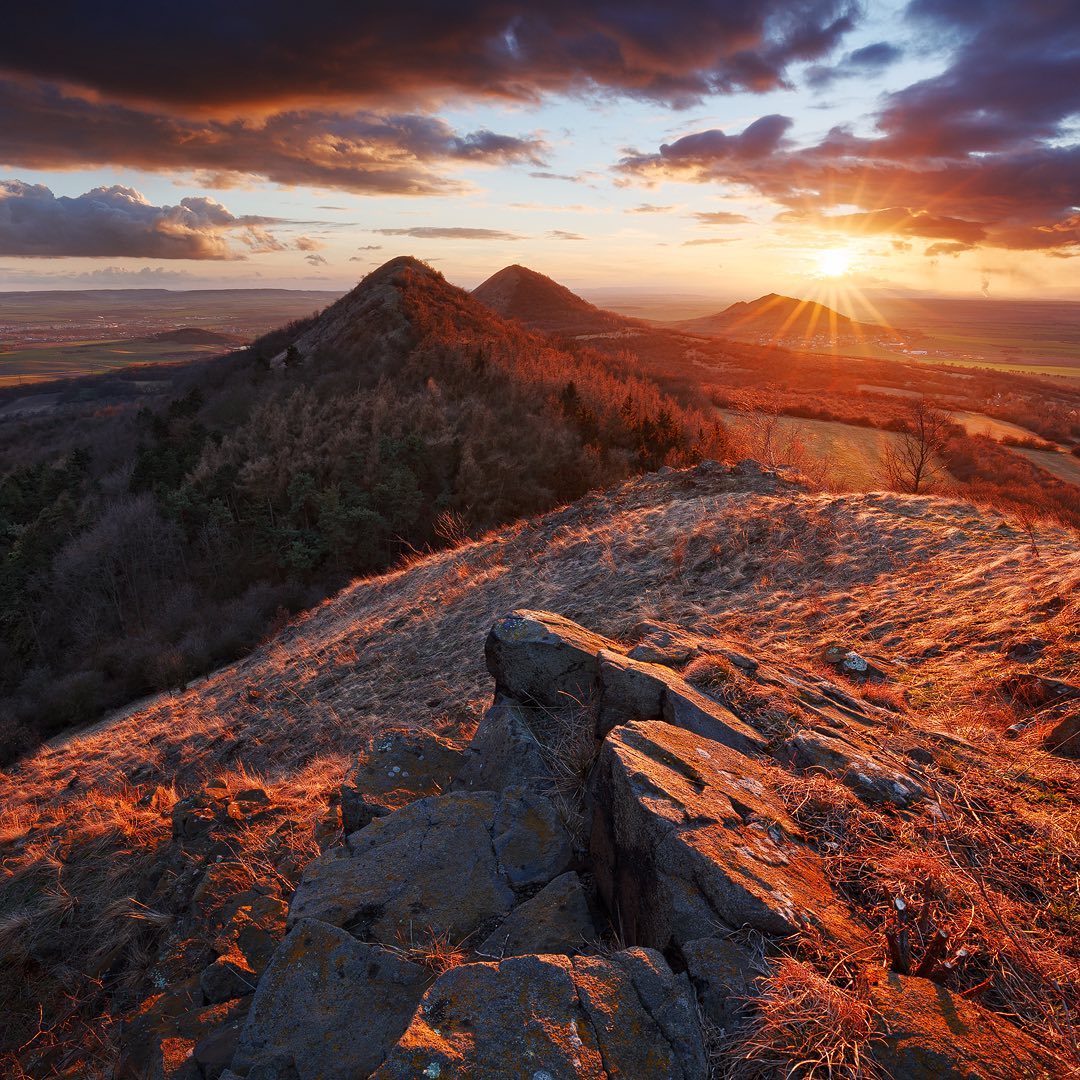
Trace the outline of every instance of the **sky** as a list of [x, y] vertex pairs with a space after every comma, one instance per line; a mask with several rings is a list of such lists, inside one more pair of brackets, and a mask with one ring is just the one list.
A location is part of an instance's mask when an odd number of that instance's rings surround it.
[[189, 0], [185, 3], [60, 0], [6, 11], [0, 45], [0, 289], [134, 287], [278, 287], [343, 290], [396, 254], [415, 254], [467, 288], [509, 263], [523, 263], [580, 290], [614, 287], [746, 299], [771, 291], [806, 297], [827, 283], [875, 293], [1080, 299], [1080, 7], [1076, 0], [707, 0], [703, 2], [424, 0], [405, 5]]

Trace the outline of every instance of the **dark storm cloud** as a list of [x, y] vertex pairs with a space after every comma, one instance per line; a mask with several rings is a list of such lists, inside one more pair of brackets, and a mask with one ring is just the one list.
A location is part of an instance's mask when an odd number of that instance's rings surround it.
[[250, 105], [290, 106], [296, 102], [419, 100], [450, 93], [528, 99], [549, 91], [603, 89], [682, 105], [711, 92], [744, 89], [763, 91], [783, 85], [787, 66], [826, 55], [852, 26], [858, 8], [853, 0], [677, 0], [659, 6], [652, 0], [552, 0], [542, 5], [486, 0], [449, 4], [442, 0], [418, 0], [410, 4], [295, 3], [291, 0], [191, 0], [181, 7], [130, 0], [101, 5], [62, 0], [57, 4], [17, 4], [6, 11], [0, 45], [0, 68], [28, 78], [86, 86], [113, 100], [146, 101], [211, 110]]
[[0, 161], [38, 169], [56, 169], [79, 165], [124, 165], [149, 170], [197, 170], [216, 186], [228, 186], [238, 178], [254, 176], [287, 185], [306, 184], [365, 193], [424, 194], [453, 192], [462, 186], [439, 175], [432, 166], [447, 163], [499, 164], [541, 161], [545, 145], [536, 139], [516, 138], [487, 131], [459, 134], [441, 120], [428, 116], [300, 111], [278, 113], [259, 120], [217, 120], [183, 119], [122, 105], [92, 102], [48, 87], [28, 87], [9, 81], [0, 83]]
[[[1047, 0], [1035, 6], [1002, 1], [914, 0], [907, 13], [912, 25], [932, 40], [953, 48], [945, 71], [886, 97], [876, 118], [877, 134], [862, 138], [841, 127], [833, 130], [817, 145], [800, 149], [763, 139], [758, 153], [735, 153], [742, 136], [701, 131], [655, 153], [629, 153], [616, 168], [623, 178], [653, 184], [665, 179], [744, 186], [763, 194], [819, 226], [829, 210], [852, 205], [865, 213], [832, 220], [832, 228], [932, 238], [944, 244], [1038, 250], [1057, 253], [1080, 244], [1080, 146], [1070, 125], [1080, 112], [1080, 9], [1074, 0]], [[957, 254], [961, 248], [944, 249], [935, 243], [933, 254]], [[776, 131], [784, 132], [778, 117], [766, 117]]]
[[412, 227], [410, 228], [379, 228], [371, 231], [381, 235], [410, 237], [417, 239], [460, 239], [483, 240], [520, 240], [525, 238], [511, 233], [495, 229], [463, 227]]
[[185, 198], [176, 206], [155, 206], [133, 189], [119, 186], [98, 188], [77, 197], [57, 197], [45, 185], [29, 185], [16, 180], [0, 180], [0, 255], [43, 257], [78, 256], [136, 257], [162, 259], [242, 259], [245, 254], [230, 241], [235, 238], [252, 251], [278, 250], [283, 246], [264, 228], [276, 219], [234, 216], [225, 206], [205, 197]]

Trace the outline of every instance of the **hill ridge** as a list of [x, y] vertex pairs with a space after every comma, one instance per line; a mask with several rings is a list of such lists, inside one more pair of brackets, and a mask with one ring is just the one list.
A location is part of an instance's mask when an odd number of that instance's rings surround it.
[[637, 321], [597, 307], [554, 279], [519, 264], [513, 264], [499, 270], [474, 289], [471, 295], [493, 311], [541, 332], [575, 335], [609, 332], [637, 325]]

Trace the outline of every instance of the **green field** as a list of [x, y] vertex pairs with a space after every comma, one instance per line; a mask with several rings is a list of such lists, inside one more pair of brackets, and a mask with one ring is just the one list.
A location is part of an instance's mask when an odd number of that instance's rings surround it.
[[203, 357], [218, 355], [225, 351], [222, 345], [199, 345], [141, 339], [74, 342], [35, 348], [26, 348], [0, 353], [0, 386], [18, 385], [97, 373], [141, 363], [180, 363]]

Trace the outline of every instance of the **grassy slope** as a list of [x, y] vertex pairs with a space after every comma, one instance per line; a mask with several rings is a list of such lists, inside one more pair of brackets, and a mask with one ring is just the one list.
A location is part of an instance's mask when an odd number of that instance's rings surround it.
[[[116, 901], [137, 871], [169, 836], [169, 819], [147, 810], [144, 796], [158, 785], [182, 794], [221, 774], [235, 784], [256, 773], [301, 823], [319, 820], [361, 734], [385, 725], [425, 726], [478, 716], [491, 696], [491, 681], [483, 666], [483, 639], [494, 617], [513, 607], [550, 608], [612, 637], [627, 639], [640, 619], [670, 619], [700, 636], [741, 639], [753, 654], [813, 666], [822, 643], [836, 638], [895, 661], [913, 722], [966, 735], [986, 751], [986, 772], [965, 778], [967, 794], [997, 806], [991, 824], [1024, 836], [1033, 856], [1022, 871], [1050, 875], [1078, 851], [1074, 765], [1049, 757], [1030, 742], [1003, 742], [1000, 731], [1011, 719], [990, 690], [1014, 666], [1001, 650], [1012, 639], [1037, 636], [1050, 644], [1034, 671], [1074, 673], [1080, 646], [1080, 557], [1075, 534], [1059, 529], [1039, 529], [1037, 556], [1026, 532], [992, 513], [945, 499], [877, 494], [839, 496], [801, 492], [770, 479], [732, 480], [714, 465], [701, 469], [650, 477], [349, 587], [240, 663], [225, 668], [185, 692], [158, 697], [141, 710], [39, 751], [1, 780], [0, 853], [8, 880], [0, 885], [0, 917], [27, 901], [24, 882], [51, 876], [79, 902], [79, 920], [65, 924], [39, 886], [20, 910], [19, 938], [65, 933], [65, 963], [77, 969], [85, 952], [117, 932]], [[268, 837], [253, 830], [242, 855], [255, 867], [267, 854]], [[302, 860], [315, 852], [301, 843], [295, 855]]]

